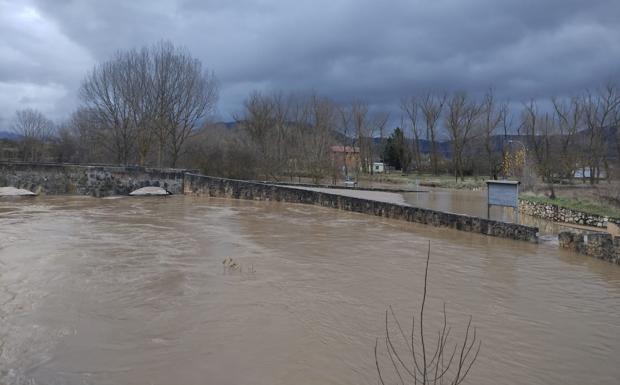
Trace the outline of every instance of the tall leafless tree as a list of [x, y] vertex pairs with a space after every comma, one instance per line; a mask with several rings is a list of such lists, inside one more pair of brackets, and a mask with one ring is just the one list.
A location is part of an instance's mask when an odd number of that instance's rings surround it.
[[137, 138], [137, 131], [132, 123], [131, 114], [131, 104], [126, 96], [132, 93], [128, 90], [132, 85], [127, 83], [127, 73], [134, 70], [126, 67], [125, 57], [133, 54], [118, 52], [113, 60], [99, 64], [88, 74], [81, 87], [80, 94], [83, 104], [82, 108], [89, 111], [89, 117], [93, 125], [100, 129], [97, 133], [100, 144], [115, 154], [117, 163], [127, 164], [132, 160]]
[[54, 133], [54, 123], [38, 110], [28, 108], [16, 111], [12, 127], [12, 131], [21, 137], [20, 141], [23, 160], [34, 161], [40, 161], [44, 152], [43, 150], [46, 143], [50, 140]]
[[255, 156], [259, 163], [258, 167], [264, 178], [277, 180], [285, 172], [288, 161], [285, 149], [290, 126], [288, 121], [289, 113], [289, 99], [279, 94], [265, 95], [259, 92], [253, 92], [244, 103], [244, 112], [242, 116], [235, 119], [245, 131], [251, 146], [255, 152]]
[[456, 92], [447, 100], [446, 126], [452, 143], [452, 154], [455, 177], [457, 181], [459, 177], [464, 181], [463, 162], [464, 151], [472, 138], [476, 124], [482, 110], [482, 105], [475, 102], [473, 99], [469, 98], [465, 92]]
[[606, 137], [609, 129], [619, 124], [620, 120], [620, 94], [616, 85], [609, 82], [606, 86], [594, 93], [587, 91], [583, 98], [583, 111], [587, 133], [587, 137], [586, 150], [591, 184], [598, 183], [603, 168], [609, 176], [608, 153], [608, 137]]
[[302, 119], [298, 120], [296, 125], [299, 133], [299, 145], [295, 152], [301, 154], [301, 163], [303, 168], [312, 179], [314, 183], [319, 183], [322, 178], [330, 174], [332, 170], [332, 160], [330, 150], [333, 143], [333, 137], [332, 130], [335, 124], [337, 117], [337, 113], [335, 105], [328, 99], [312, 94], [302, 99], [303, 111]]
[[487, 171], [489, 176], [496, 177], [499, 168], [500, 160], [495, 156], [496, 152], [494, 138], [497, 130], [501, 123], [505, 120], [504, 116], [508, 113], [508, 105], [504, 104], [498, 105], [494, 93], [492, 89], [485, 94], [481, 108], [482, 120], [481, 118], [482, 137], [487, 159]]
[[369, 107], [364, 101], [356, 100], [351, 105], [350, 111], [351, 115], [351, 120], [356, 137], [357, 146], [359, 147], [360, 161], [360, 167], [363, 173], [367, 173], [372, 163], [371, 156], [372, 156], [371, 143], [372, 132], [373, 128], [369, 119]]
[[439, 173], [439, 167], [438, 136], [438, 126], [447, 97], [445, 93], [439, 96], [428, 91], [420, 100], [420, 107], [426, 128], [426, 139], [430, 141], [431, 147], [431, 153], [430, 155], [432, 172], [436, 175]]
[[352, 115], [348, 106], [339, 106], [338, 109], [339, 122], [338, 126], [340, 135], [343, 146], [344, 154], [343, 152], [344, 159], [343, 163], [344, 171], [343, 169], [345, 178], [348, 178], [351, 172], [354, 171], [357, 175], [357, 170], [360, 166], [356, 166], [356, 170], [349, 170], [348, 163], [346, 160], [347, 154], [347, 148], [349, 147], [353, 149], [354, 140], [353, 139], [353, 130]]
[[159, 141], [158, 164], [162, 165], [163, 153], [166, 148], [170, 155], [170, 165], [175, 167], [183, 150], [187, 139], [207, 115], [213, 111], [218, 95], [217, 85], [213, 75], [203, 70], [200, 61], [192, 57], [186, 49], [176, 47], [168, 42], [161, 42], [156, 45], [138, 50], [119, 51], [112, 59], [98, 65], [89, 73], [82, 83], [80, 94], [83, 109], [89, 111], [89, 117], [93, 125], [99, 129], [100, 143], [116, 155], [117, 162], [125, 164], [136, 161], [144, 163], [155, 138]]
[[[370, 158], [368, 166], [371, 174], [374, 174], [374, 161], [381, 157], [382, 150], [377, 155], [377, 147], [375, 144], [375, 138], [378, 133], [380, 136], [381, 146], [385, 129], [390, 117], [390, 113], [380, 111], [373, 114], [370, 119], [371, 129], [368, 134], [368, 142], [370, 145]], [[404, 172], [408, 172], [408, 168], [404, 170]], [[410, 150], [407, 148], [408, 152]]]
[[179, 48], [168, 42], [159, 42], [152, 50], [154, 73], [154, 88], [156, 111], [156, 117], [158, 121], [160, 146], [162, 141], [168, 145], [171, 158], [171, 165], [175, 167], [182, 152], [186, 141], [201, 121], [214, 111], [218, 98], [218, 87], [214, 75], [203, 69], [200, 61], [192, 57], [188, 50]]
[[557, 98], [552, 98], [552, 102], [554, 109], [555, 126], [558, 130], [557, 140], [558, 142], [558, 155], [561, 171], [561, 176], [570, 180], [572, 180], [578, 161], [578, 155], [576, 150], [578, 147], [577, 138], [577, 133], [582, 129], [583, 123], [583, 106], [578, 97], [573, 97], [568, 100], [561, 100]]
[[412, 149], [413, 147], [413, 156], [416, 167], [420, 172], [422, 164], [421, 145], [420, 146], [421, 134], [419, 124], [419, 116], [420, 104], [417, 98], [413, 96], [407, 98], [401, 99], [401, 110], [407, 115], [409, 126], [411, 127], [413, 138]]
[[522, 116], [521, 128], [526, 135], [528, 144], [531, 149], [538, 173], [547, 184], [549, 189], [549, 198], [556, 199], [554, 184], [556, 176], [561, 169], [558, 159], [557, 147], [554, 142], [554, 138], [557, 133], [557, 127], [553, 118], [548, 112], [540, 112], [536, 102], [533, 100], [524, 105]]

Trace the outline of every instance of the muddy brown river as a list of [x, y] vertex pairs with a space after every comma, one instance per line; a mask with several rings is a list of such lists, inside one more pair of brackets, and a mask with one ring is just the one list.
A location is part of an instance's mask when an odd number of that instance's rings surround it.
[[[384, 310], [391, 304], [405, 325], [412, 311], [419, 309], [427, 242], [432, 242], [426, 324], [429, 333], [436, 333], [444, 301], [455, 338], [460, 336], [470, 314], [483, 347], [466, 383], [479, 385], [514, 384], [620, 384], [620, 267], [562, 250], [553, 245], [518, 242], [312, 206], [176, 196], [165, 198], [126, 198], [46, 197], [0, 200], [0, 384], [377, 384], [373, 347], [376, 338], [384, 335]], [[241, 268], [226, 268], [221, 262], [230, 256]]]

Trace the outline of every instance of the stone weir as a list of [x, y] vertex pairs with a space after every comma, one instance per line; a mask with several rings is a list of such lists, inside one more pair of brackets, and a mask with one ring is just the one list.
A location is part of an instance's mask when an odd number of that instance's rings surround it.
[[560, 247], [566, 248], [580, 253], [620, 265], [620, 236], [613, 236], [607, 233], [590, 233], [584, 234], [571, 231], [565, 231], [560, 233], [558, 237]]
[[185, 174], [184, 190], [185, 194], [205, 195], [213, 197], [220, 197], [251, 200], [280, 201], [284, 202], [310, 204], [413, 222], [499, 237], [533, 242], [537, 241], [538, 228], [475, 217], [415, 207], [407, 205], [375, 201], [351, 197], [330, 193], [320, 192], [278, 185], [205, 176], [191, 173]]
[[134, 190], [149, 186], [161, 187], [174, 194], [181, 194], [183, 190], [184, 174], [191, 170], [181, 169], [163, 169], [132, 166], [87, 165], [0, 162], [0, 186], [9, 186], [26, 189], [39, 194], [55, 195], [68, 194], [88, 195], [98, 197], [114, 195], [127, 195]]

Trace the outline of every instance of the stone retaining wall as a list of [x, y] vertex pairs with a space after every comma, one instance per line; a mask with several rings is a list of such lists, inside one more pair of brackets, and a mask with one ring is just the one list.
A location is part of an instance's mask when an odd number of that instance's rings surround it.
[[444, 212], [398, 204], [374, 201], [329, 193], [320, 192], [270, 184], [211, 177], [188, 173], [185, 177], [184, 190], [185, 194], [191, 194], [240, 199], [288, 202], [310, 204], [413, 222], [477, 233], [493, 236], [535, 242], [537, 238], [538, 229], [533, 227]]
[[148, 186], [155, 186], [164, 188], [174, 194], [183, 193], [184, 174], [189, 170], [169, 169], [160, 169], [135, 166], [92, 166], [64, 164], [14, 163], [0, 162], [0, 186], [9, 186], [27, 189], [36, 193], [49, 195], [68, 194], [89, 195], [99, 197], [114, 195], [128, 195], [131, 191]]
[[275, 182], [257, 181], [257, 183], [270, 184], [274, 184], [283, 186], [320, 188], [341, 189], [353, 190], [366, 191], [387, 192], [402, 193], [411, 193], [428, 192], [428, 190], [417, 190], [407, 189], [391, 188], [369, 187], [349, 187], [342, 185], [327, 185], [304, 183]]
[[620, 236], [613, 237], [610, 233], [591, 233], [585, 234], [566, 231], [560, 233], [558, 237], [560, 246], [566, 248], [573, 250], [579, 253], [608, 261], [616, 264], [620, 264]]
[[610, 222], [620, 226], [620, 218], [605, 217], [581, 212], [549, 204], [532, 202], [525, 200], [520, 200], [519, 206], [521, 212], [531, 216], [537, 217], [556, 222], [571, 223], [596, 227], [606, 228], [609, 221]]

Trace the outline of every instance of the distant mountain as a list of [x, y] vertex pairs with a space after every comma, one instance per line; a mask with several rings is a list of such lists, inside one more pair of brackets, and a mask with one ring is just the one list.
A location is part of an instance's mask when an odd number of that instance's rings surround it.
[[8, 131], [0, 131], [0, 139], [3, 139], [16, 140], [21, 138], [21, 136], [12, 132]]
[[[495, 152], [500, 152], [504, 147], [513, 148], [520, 148], [520, 146], [525, 145], [529, 148], [528, 143], [529, 139], [527, 135], [509, 134], [505, 136], [501, 134], [492, 135], [491, 142], [491, 146]], [[608, 145], [609, 157], [614, 158], [619, 155], [616, 149], [618, 145], [617, 141], [620, 136], [618, 132], [620, 127], [607, 127], [604, 131], [604, 140]], [[438, 152], [444, 157], [450, 159], [452, 156], [452, 140], [444, 140], [436, 143]], [[355, 138], [349, 137], [345, 137], [341, 131], [333, 130], [332, 132], [335, 142], [340, 144], [357, 145]], [[239, 122], [234, 121], [221, 121], [214, 124], [230, 130], [235, 130], [240, 128]], [[423, 154], [430, 154], [432, 146], [430, 140], [420, 139], [420, 149]], [[582, 130], [577, 133], [578, 140], [584, 140], [590, 132], [587, 130]], [[373, 136], [372, 141], [373, 145], [377, 146], [381, 144], [381, 138]], [[383, 140], [387, 140], [386, 136]]]

